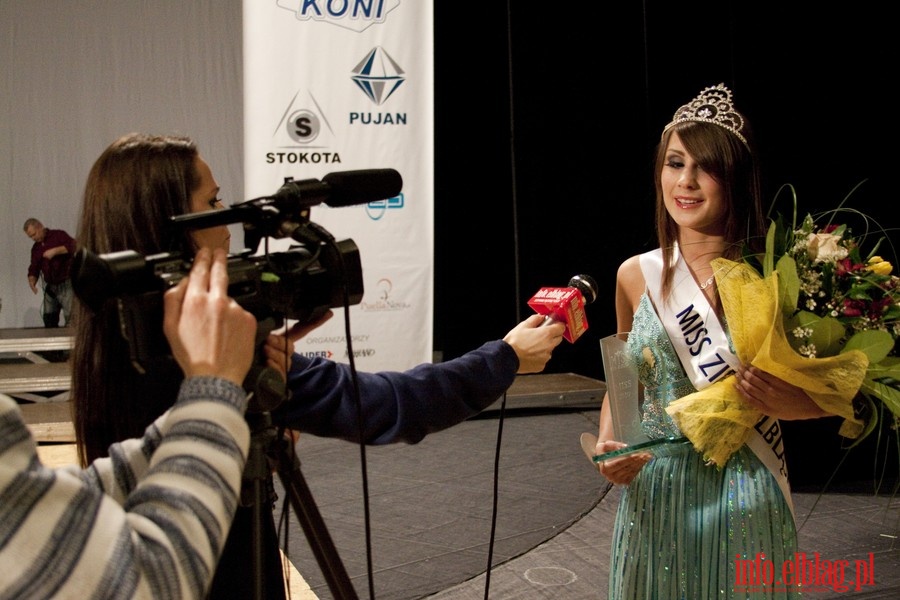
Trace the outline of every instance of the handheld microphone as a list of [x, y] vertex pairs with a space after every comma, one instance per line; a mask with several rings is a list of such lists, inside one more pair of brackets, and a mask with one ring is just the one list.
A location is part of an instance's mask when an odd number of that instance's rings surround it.
[[528, 305], [537, 313], [545, 316], [544, 325], [554, 321], [563, 323], [566, 327], [562, 337], [573, 344], [588, 328], [584, 307], [596, 300], [598, 293], [598, 287], [596, 281], [588, 275], [580, 274], [572, 277], [568, 283], [568, 287], [562, 288], [543, 287], [528, 301]]

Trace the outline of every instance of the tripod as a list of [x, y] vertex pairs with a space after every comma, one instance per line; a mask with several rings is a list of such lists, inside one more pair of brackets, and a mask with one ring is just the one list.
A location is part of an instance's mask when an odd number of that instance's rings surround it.
[[222, 556], [218, 564], [208, 599], [285, 600], [285, 581], [272, 509], [274, 497], [272, 471], [276, 471], [335, 600], [357, 600], [357, 596], [300, 469], [299, 461], [285, 439], [278, 435], [271, 418], [271, 412], [284, 398], [284, 384], [279, 375], [268, 369], [252, 370], [247, 380], [253, 383], [244, 387], [254, 390], [246, 416], [251, 434], [248, 458], [243, 475], [241, 498]]

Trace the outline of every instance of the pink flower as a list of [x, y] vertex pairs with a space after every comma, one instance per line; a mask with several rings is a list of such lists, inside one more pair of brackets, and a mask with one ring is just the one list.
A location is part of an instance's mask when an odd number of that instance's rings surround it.
[[850, 300], [844, 300], [843, 302], [842, 311], [841, 311], [844, 316], [851, 317], [857, 317], [863, 314], [861, 308], [863, 308], [860, 301]]
[[849, 274], [865, 268], [865, 265], [855, 263], [854, 264], [850, 258], [844, 258], [835, 262], [835, 272], [839, 275]]

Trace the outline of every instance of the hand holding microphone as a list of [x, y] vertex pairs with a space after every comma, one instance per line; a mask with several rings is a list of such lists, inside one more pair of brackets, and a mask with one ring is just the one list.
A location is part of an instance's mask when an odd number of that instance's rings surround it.
[[503, 340], [511, 346], [517, 355], [519, 362], [518, 374], [536, 373], [542, 371], [552, 355], [553, 350], [562, 342], [565, 327], [560, 323], [551, 320], [552, 326], [544, 327], [544, 318], [540, 315], [531, 315], [507, 333]]
[[544, 316], [544, 325], [556, 322], [565, 324], [564, 338], [573, 344], [588, 328], [584, 307], [596, 300], [598, 289], [596, 281], [588, 275], [580, 274], [572, 277], [569, 282], [568, 287], [562, 288], [543, 287], [528, 301], [528, 305], [537, 313]]

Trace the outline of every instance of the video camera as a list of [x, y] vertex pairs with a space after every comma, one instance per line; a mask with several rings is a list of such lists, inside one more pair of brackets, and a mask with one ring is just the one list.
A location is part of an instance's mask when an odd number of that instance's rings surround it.
[[[335, 208], [386, 199], [398, 195], [403, 186], [400, 174], [392, 168], [329, 173], [320, 181], [313, 179], [297, 181], [288, 178], [275, 194], [246, 201], [224, 209], [174, 216], [169, 224], [178, 231], [201, 229], [235, 223], [243, 223], [246, 250], [228, 257], [229, 295], [256, 317], [259, 324], [258, 343], [284, 318], [306, 323], [314, 322], [330, 309], [358, 304], [364, 292], [359, 251], [352, 239], [336, 241], [325, 229], [309, 220], [309, 207], [322, 203]], [[72, 287], [83, 303], [95, 312], [100, 312], [109, 300], [116, 301], [122, 333], [130, 348], [132, 362], [139, 372], [147, 372], [155, 360], [172, 356], [161, 327], [164, 292], [189, 274], [193, 257], [174, 252], [144, 256], [129, 250], [98, 255], [82, 248], [75, 255], [72, 267]], [[286, 251], [253, 255], [263, 237], [290, 238], [297, 242]]]

